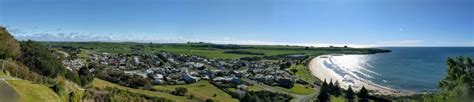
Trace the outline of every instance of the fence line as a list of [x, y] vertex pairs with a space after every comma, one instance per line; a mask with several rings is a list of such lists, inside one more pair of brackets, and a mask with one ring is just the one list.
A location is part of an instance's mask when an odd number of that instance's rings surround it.
[[18, 65], [12, 62], [7, 61], [2, 59], [0, 59], [2, 62], [2, 66], [1, 70], [6, 74], [7, 70], [8, 71], [10, 76], [16, 77], [22, 79], [32, 81], [33, 83], [44, 84], [54, 84], [54, 79], [48, 77], [42, 76], [38, 74], [33, 72], [27, 68], [23, 67], [21, 67]]

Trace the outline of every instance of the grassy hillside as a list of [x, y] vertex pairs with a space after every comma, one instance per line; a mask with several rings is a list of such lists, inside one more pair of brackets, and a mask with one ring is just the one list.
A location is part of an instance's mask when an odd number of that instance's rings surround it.
[[206, 99], [211, 99], [215, 101], [226, 102], [236, 102], [239, 100], [232, 98], [232, 96], [219, 89], [210, 83], [210, 82], [202, 80], [202, 81], [197, 82], [192, 84], [184, 85], [163, 85], [153, 87], [158, 90], [171, 91], [172, 91], [176, 88], [181, 87], [187, 88], [188, 90], [188, 94], [192, 95], [195, 97]]
[[152, 96], [161, 97], [174, 100], [174, 101], [181, 102], [196, 102], [201, 100], [195, 99], [190, 99], [186, 97], [177, 96], [166, 93], [153, 91], [143, 90], [139, 89], [135, 89], [119, 85], [109, 82], [99, 79], [95, 78], [92, 84], [93, 84], [93, 87], [103, 88], [110, 87], [116, 87], [121, 89], [130, 91], [131, 92], [144, 94]]
[[10, 86], [14, 88], [17, 93], [19, 94], [20, 98], [19, 100], [23, 102], [60, 102], [61, 99], [60, 98], [54, 91], [46, 86], [39, 84], [34, 84], [29, 81], [17, 79], [18, 80], [7, 80], [7, 82]]

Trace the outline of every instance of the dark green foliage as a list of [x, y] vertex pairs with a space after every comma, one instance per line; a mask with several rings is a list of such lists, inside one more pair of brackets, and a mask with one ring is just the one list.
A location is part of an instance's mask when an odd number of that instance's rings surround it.
[[181, 87], [175, 88], [175, 91], [172, 92], [172, 94], [181, 96], [185, 96], [186, 95], [188, 91], [187, 88]]
[[332, 81], [333, 80], [331, 80], [327, 87], [327, 92], [331, 94], [333, 94], [333, 91], [334, 85]]
[[88, 85], [89, 84], [93, 81], [94, 77], [92, 73], [91, 73], [89, 68], [88, 67], [85, 67], [81, 68], [78, 72], [78, 74], [80, 79], [80, 83], [78, 83], [79, 85], [84, 86]]
[[64, 72], [65, 69], [61, 67], [60, 61], [58, 57], [53, 54], [46, 46], [40, 45], [40, 44], [30, 40], [28, 40], [28, 41], [21, 44], [21, 49], [22, 55], [20, 61], [27, 65], [31, 70], [44, 76], [53, 77], [54, 77], [60, 73], [60, 72]]
[[319, 102], [328, 102], [330, 98], [330, 94], [326, 91], [328, 90], [321, 90], [318, 96], [319, 97], [317, 97]]
[[204, 101], [209, 102], [213, 102], [215, 101], [211, 99], [207, 99]]
[[282, 62], [284, 63], [280, 63], [280, 68], [281, 70], [289, 68], [292, 64], [291, 62]]
[[79, 84], [77, 85], [81, 85], [80, 82], [81, 84], [81, 80], [79, 76], [76, 72], [68, 71], [66, 71], [64, 77], [69, 80], [73, 82]]
[[251, 91], [247, 92], [247, 94], [239, 101], [244, 102], [289, 102], [293, 97], [289, 95], [285, 94], [276, 93], [264, 90], [260, 91]]
[[359, 99], [359, 102], [368, 102], [368, 100], [370, 96], [367, 89], [363, 86], [359, 92], [358, 91], [357, 95]]
[[328, 92], [330, 89], [329, 85], [327, 83], [325, 79], [321, 87], [319, 95], [317, 97], [318, 101], [321, 102], [328, 102], [330, 98], [330, 93]]
[[332, 92], [333, 90], [333, 95], [337, 97], [338, 97], [343, 93], [341, 91], [343, 90], [341, 89], [338, 81], [336, 81], [335, 84], [334, 83], [332, 90], [333, 88]]
[[353, 91], [351, 86], [349, 84], [349, 87], [345, 93], [345, 97], [348, 101], [352, 102], [353, 101], [355, 97], [354, 96], [354, 91]]
[[20, 52], [20, 45], [16, 40], [6, 29], [6, 28], [0, 26], [0, 59], [6, 59], [10, 58], [15, 59], [19, 58], [21, 53]]
[[139, 75], [132, 75], [126, 74], [122, 71], [113, 70], [111, 69], [107, 69], [109, 70], [104, 70], [98, 73], [97, 72], [97, 77], [104, 80], [121, 85], [134, 88], [139, 88], [141, 87], [146, 88], [150, 88], [151, 84], [151, 81]]
[[299, 71], [296, 69], [290, 69], [290, 71], [294, 74], [295, 74]]
[[473, 74], [474, 66], [473, 62], [474, 63], [470, 57], [458, 57], [454, 58], [448, 58], [446, 62], [448, 67], [447, 70], [448, 75], [444, 78], [446, 79], [441, 80], [438, 85], [444, 92], [447, 96], [460, 98], [463, 99], [474, 100], [474, 72]]

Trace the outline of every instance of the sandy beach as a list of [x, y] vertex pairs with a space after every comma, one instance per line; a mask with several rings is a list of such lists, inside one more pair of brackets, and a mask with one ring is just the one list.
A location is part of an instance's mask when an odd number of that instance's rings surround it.
[[407, 95], [415, 94], [415, 92], [403, 90], [397, 90], [382, 86], [376, 84], [371, 82], [360, 79], [358, 79], [348, 74], [337, 67], [329, 67], [323, 63], [331, 63], [330, 58], [334, 55], [322, 55], [312, 59], [309, 65], [309, 68], [313, 76], [314, 76], [322, 80], [326, 79], [328, 83], [332, 80], [333, 83], [337, 81], [339, 82], [341, 87], [345, 89], [346, 89], [351, 85], [353, 89], [353, 90], [358, 91], [363, 86], [369, 90], [373, 92], [373, 94], [384, 95], [404, 96]]

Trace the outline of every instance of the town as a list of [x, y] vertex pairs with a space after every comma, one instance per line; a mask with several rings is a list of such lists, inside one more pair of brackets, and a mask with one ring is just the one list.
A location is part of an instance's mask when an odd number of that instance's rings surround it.
[[[245, 79], [272, 86], [280, 86], [286, 88], [292, 88], [296, 82], [308, 84], [309, 83], [302, 80], [298, 80], [298, 77], [293, 74], [289, 68], [292, 63], [298, 63], [308, 56], [302, 55], [290, 55], [286, 56], [296, 60], [277, 61], [273, 60], [263, 61], [251, 61], [236, 59], [210, 59], [193, 55], [176, 54], [168, 52], [158, 52], [154, 54], [141, 54], [139, 50], [131, 54], [89, 53], [85, 60], [78, 57], [62, 61], [68, 70], [77, 71], [86, 66], [86, 63], [94, 63], [96, 69], [100, 66], [105, 67], [101, 70], [107, 70], [108, 72], [115, 71], [126, 73], [126, 75], [138, 75], [142, 77], [151, 80], [153, 85], [176, 85], [191, 84], [201, 80], [208, 80], [216, 86], [224, 89], [229, 88], [234, 88], [239, 89], [233, 94], [237, 94], [241, 98], [245, 95], [246, 87], [253, 84], [251, 84], [242, 80]], [[89, 71], [98, 71], [93, 68]]]

